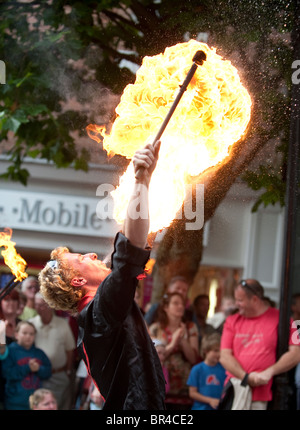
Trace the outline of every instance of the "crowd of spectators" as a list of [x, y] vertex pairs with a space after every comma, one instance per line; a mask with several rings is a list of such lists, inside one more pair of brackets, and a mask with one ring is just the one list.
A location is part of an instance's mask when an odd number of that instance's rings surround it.
[[[0, 303], [0, 315], [3, 342], [0, 335], [0, 409], [67, 410], [102, 409], [104, 400], [88, 373], [76, 350], [77, 327], [75, 318], [63, 312], [55, 311], [48, 306], [39, 292], [38, 278], [30, 276], [22, 283], [20, 288], [14, 288]], [[176, 277], [171, 280], [160, 302], [154, 304], [146, 311], [140, 306], [150, 335], [158, 352], [166, 382], [166, 408], [170, 410], [209, 409], [218, 409], [219, 403], [226, 378], [225, 369], [220, 361], [221, 353], [221, 337], [227, 316], [239, 313], [233, 297], [224, 297], [220, 309], [211, 319], [207, 319], [209, 307], [209, 296], [200, 293], [191, 304], [188, 299], [189, 285], [183, 277]], [[294, 297], [292, 307], [294, 320], [300, 320], [300, 295]], [[300, 370], [297, 365], [295, 381], [296, 408], [300, 408], [299, 381]], [[139, 300], [138, 293], [134, 299]]]
[[[34, 396], [35, 391], [42, 388], [50, 393], [52, 397], [45, 401], [54, 410], [52, 398], [55, 399], [56, 408], [60, 410], [69, 410], [74, 407], [75, 383], [75, 373], [79, 360], [76, 351], [76, 324], [73, 318], [52, 310], [45, 302], [39, 292], [38, 278], [30, 276], [22, 282], [21, 288], [16, 287], [0, 301], [0, 319], [5, 332], [5, 341], [0, 350], [0, 409], [38, 409], [37, 404], [47, 393], [43, 391], [40, 395]], [[30, 338], [30, 344], [26, 339]], [[11, 397], [15, 398], [12, 402]]]

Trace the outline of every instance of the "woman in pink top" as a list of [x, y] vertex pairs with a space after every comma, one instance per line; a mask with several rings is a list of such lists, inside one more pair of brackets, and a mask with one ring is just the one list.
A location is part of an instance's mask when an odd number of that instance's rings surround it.
[[198, 360], [198, 331], [195, 323], [189, 321], [184, 323], [185, 302], [183, 297], [178, 293], [174, 293], [164, 296], [158, 310], [158, 321], [150, 325], [149, 332], [151, 337], [162, 340], [166, 343], [164, 364], [168, 368], [170, 388], [166, 398], [166, 403], [167, 409], [188, 409], [191, 405], [191, 401], [188, 394], [188, 387], [186, 383], [192, 366]]

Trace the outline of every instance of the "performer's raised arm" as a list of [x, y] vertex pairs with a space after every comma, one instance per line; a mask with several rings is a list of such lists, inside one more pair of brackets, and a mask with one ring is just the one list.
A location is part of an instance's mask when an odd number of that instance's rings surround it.
[[145, 248], [147, 242], [147, 238], [149, 230], [149, 210], [148, 193], [151, 176], [156, 166], [160, 145], [160, 141], [158, 141], [153, 144], [148, 144], [142, 149], [136, 152], [133, 158], [133, 161], [135, 176], [139, 170], [140, 174], [135, 179], [134, 189], [129, 202], [126, 218], [124, 222], [123, 231], [124, 234], [130, 241], [134, 245], [141, 248]]
[[[56, 309], [76, 313], [78, 312], [78, 305], [81, 300], [88, 292], [94, 294], [103, 280], [107, 277], [111, 270], [102, 261], [98, 260], [97, 254], [91, 252], [83, 255], [78, 253], [70, 253], [68, 248], [60, 247], [53, 250], [51, 254], [51, 259], [40, 273], [39, 278], [41, 291], [45, 299], [50, 306]], [[136, 175], [138, 170], [141, 170], [135, 182], [132, 195], [128, 207], [127, 215], [122, 231], [132, 245], [144, 249], [147, 241], [149, 226], [148, 199], [148, 189], [152, 173], [156, 165], [160, 143], [159, 141], [154, 144], [148, 144], [142, 149], [137, 151], [133, 159], [134, 170]], [[138, 214], [137, 205], [142, 209]]]

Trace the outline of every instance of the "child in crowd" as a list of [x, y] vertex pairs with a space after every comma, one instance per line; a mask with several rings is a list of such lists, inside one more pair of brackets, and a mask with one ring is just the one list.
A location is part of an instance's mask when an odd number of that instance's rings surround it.
[[170, 387], [169, 382], [169, 375], [167, 367], [164, 364], [164, 363], [166, 356], [166, 343], [159, 339], [153, 339], [154, 344], [159, 358], [162, 366], [162, 368], [166, 383], [165, 387], [166, 395], [168, 392]]
[[51, 364], [45, 353], [40, 349], [35, 347], [34, 344], [36, 330], [33, 324], [27, 321], [20, 321], [17, 325], [15, 334], [16, 342], [12, 342], [8, 347], [8, 357], [2, 361], [2, 372], [6, 380], [5, 389], [5, 409], [12, 410], [29, 410], [29, 396], [37, 389], [41, 387], [41, 380], [48, 379], [51, 375]]
[[40, 388], [35, 391], [31, 396], [30, 394], [29, 401], [30, 409], [33, 410], [57, 410], [57, 402], [51, 390]]
[[204, 361], [197, 364], [192, 367], [187, 383], [189, 386], [189, 397], [194, 400], [191, 410], [212, 410], [217, 409], [220, 400], [225, 379], [225, 370], [219, 362], [220, 356], [220, 336], [217, 332], [203, 338], [201, 348]]

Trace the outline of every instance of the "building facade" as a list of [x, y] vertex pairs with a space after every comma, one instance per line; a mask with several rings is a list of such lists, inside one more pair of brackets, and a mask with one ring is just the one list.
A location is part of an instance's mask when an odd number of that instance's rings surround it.
[[[59, 169], [42, 161], [30, 161], [25, 164], [31, 175], [27, 186], [12, 182], [0, 181], [0, 228], [12, 228], [12, 239], [16, 244], [16, 251], [27, 261], [27, 274], [37, 274], [49, 258], [50, 251], [57, 246], [67, 246], [73, 252], [85, 253], [93, 251], [102, 259], [110, 255], [113, 248], [114, 237], [120, 226], [113, 220], [108, 195], [105, 191], [105, 184], [116, 186], [121, 173], [115, 165], [91, 165], [88, 173], [71, 169]], [[255, 213], [251, 211], [257, 195], [244, 184], [237, 182], [231, 189], [211, 220], [205, 224], [204, 247], [200, 276], [205, 277], [207, 273], [208, 281], [205, 288], [210, 290], [212, 298], [220, 292], [227, 294], [231, 292], [220, 288], [226, 277], [252, 277], [258, 279], [266, 289], [266, 294], [278, 304], [282, 266], [282, 254], [284, 215], [284, 209], [277, 207], [268, 207]], [[10, 271], [0, 257], [0, 267], [3, 285]], [[8, 164], [3, 158], [0, 163], [0, 174], [5, 171]], [[194, 297], [201, 289], [201, 282], [197, 282], [192, 293]]]

